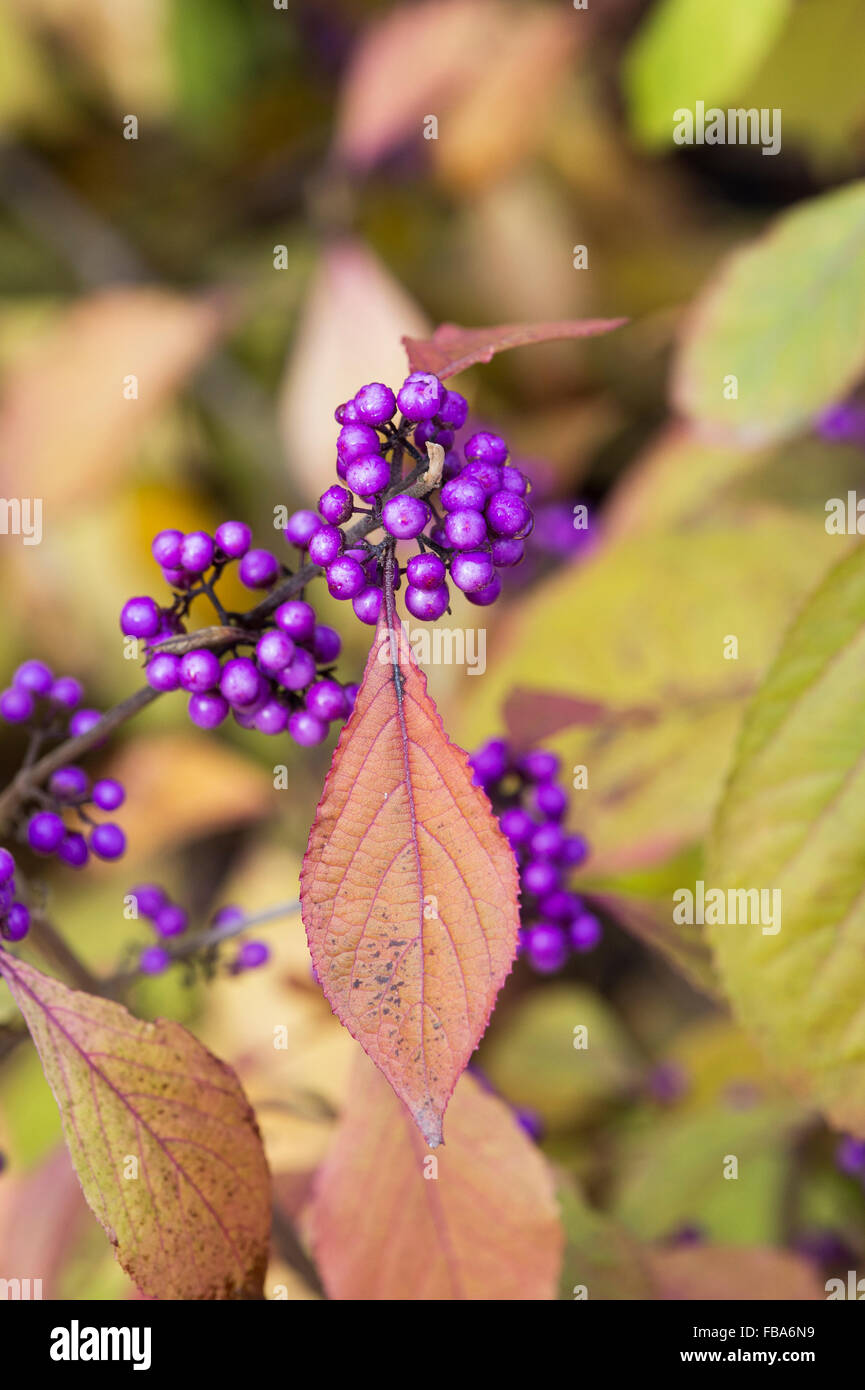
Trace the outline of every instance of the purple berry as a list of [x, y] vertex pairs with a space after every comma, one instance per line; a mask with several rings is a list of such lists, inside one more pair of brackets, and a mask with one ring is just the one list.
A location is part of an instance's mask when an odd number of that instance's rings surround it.
[[574, 950], [580, 952], [587, 952], [594, 948], [601, 939], [602, 929], [599, 920], [592, 913], [584, 912], [573, 922], [570, 928], [570, 941]]
[[240, 926], [244, 919], [244, 914], [241, 908], [234, 904], [225, 904], [215, 912], [211, 920], [211, 926], [215, 928]]
[[478, 606], [487, 606], [495, 602], [501, 591], [501, 578], [495, 573], [490, 582], [482, 588], [466, 593], [467, 600]]
[[556, 889], [542, 899], [540, 906], [541, 913], [544, 918], [572, 922], [583, 912], [583, 904], [577, 895], [562, 889]]
[[396, 399], [392, 389], [382, 383], [375, 382], [362, 386], [354, 397], [354, 403], [359, 419], [369, 426], [383, 425], [392, 418], [396, 409]]
[[476, 481], [462, 477], [458, 477], [445, 484], [441, 492], [441, 503], [446, 512], [456, 512], [468, 509], [481, 512], [486, 502], [486, 493], [483, 487]]
[[504, 440], [496, 434], [486, 431], [482, 431], [475, 434], [468, 439], [464, 447], [464, 454], [467, 461], [471, 463], [476, 462], [497, 465], [503, 464], [508, 456], [508, 449]]
[[280, 566], [277, 558], [269, 551], [262, 549], [252, 549], [247, 552], [241, 560], [238, 570], [238, 575], [242, 584], [250, 589], [261, 589], [269, 587], [278, 578]]
[[525, 496], [528, 489], [528, 478], [516, 467], [503, 467], [501, 475], [501, 488], [516, 495]]
[[14, 942], [20, 941], [27, 935], [30, 925], [30, 912], [23, 903], [17, 901], [12, 903], [5, 923], [4, 934], [9, 941]]
[[81, 768], [74, 766], [68, 766], [57, 770], [52, 775], [49, 782], [49, 789], [52, 795], [61, 801], [74, 801], [84, 797], [89, 787], [89, 780], [86, 773]]
[[151, 688], [164, 693], [178, 689], [181, 682], [181, 659], [172, 653], [159, 653], [148, 663], [145, 671], [146, 679]]
[[550, 893], [559, 886], [559, 875], [557, 870], [549, 861], [531, 860], [522, 869], [522, 885], [526, 891], [538, 897], [543, 897]]
[[300, 746], [312, 746], [322, 743], [327, 736], [328, 727], [324, 722], [304, 709], [291, 715], [288, 727], [292, 737]]
[[145, 975], [157, 975], [163, 972], [171, 963], [171, 956], [165, 948], [157, 945], [153, 945], [144, 949], [139, 956], [139, 970]]
[[83, 868], [89, 860], [89, 849], [84, 836], [77, 832], [71, 831], [65, 835], [56, 852], [58, 858], [71, 867], [76, 868]]
[[346, 469], [345, 480], [349, 488], [360, 497], [369, 498], [381, 492], [387, 487], [390, 480], [390, 467], [386, 460], [379, 455], [367, 454], [351, 462]]
[[528, 930], [527, 939], [527, 951], [530, 962], [534, 969], [540, 973], [555, 973], [563, 966], [567, 957], [567, 936], [562, 928], [552, 923], [537, 923]]
[[283, 733], [287, 727], [289, 719], [289, 710], [276, 699], [268, 699], [253, 717], [254, 728], [266, 735], [277, 735]]
[[321, 519], [313, 512], [309, 510], [299, 510], [290, 517], [284, 530], [285, 540], [301, 549], [305, 549], [308, 545], [309, 541], [322, 525]]
[[223, 722], [229, 711], [228, 702], [219, 694], [215, 692], [191, 695], [188, 704], [188, 711], [191, 721], [199, 727], [205, 729], [213, 729]]
[[561, 854], [564, 842], [564, 836], [560, 827], [554, 823], [545, 823], [534, 830], [529, 841], [530, 851], [534, 859], [555, 861]]
[[75, 712], [72, 716], [69, 723], [69, 736], [76, 737], [87, 734], [98, 724], [102, 717], [101, 712], [91, 709], [83, 709]]
[[429, 373], [415, 372], [408, 376], [397, 394], [397, 404], [404, 417], [408, 420], [417, 422], [431, 419], [438, 413], [445, 393], [441, 383], [437, 377]]
[[360, 687], [358, 683], [349, 683], [343, 687], [344, 692], [349, 712], [350, 713], [354, 708]]
[[521, 563], [524, 557], [525, 550], [523, 541], [519, 539], [507, 539], [497, 538], [492, 541], [491, 548], [491, 554], [494, 565], [498, 568], [508, 568], [513, 567]]
[[29, 660], [17, 668], [13, 677], [13, 686], [18, 689], [25, 690], [36, 696], [44, 696], [49, 693], [53, 682], [53, 674], [46, 664], [37, 660]]
[[196, 531], [185, 535], [181, 546], [180, 559], [181, 568], [192, 574], [199, 574], [206, 570], [212, 562], [214, 554], [214, 542], [210, 535], [202, 531]]
[[532, 819], [522, 807], [514, 806], [503, 811], [499, 820], [501, 830], [512, 845], [519, 845], [524, 843], [535, 828]]
[[354, 510], [351, 492], [338, 484], [334, 484], [323, 493], [319, 500], [319, 511], [325, 522], [338, 526], [343, 524], [349, 520]]
[[6, 690], [0, 696], [0, 716], [8, 723], [12, 724], [24, 722], [32, 716], [34, 709], [34, 703], [32, 695], [27, 690], [20, 690], [13, 687]]
[[437, 413], [437, 418], [442, 424], [450, 427], [455, 430], [461, 429], [465, 422], [468, 412], [468, 403], [460, 393], [446, 388]]
[[836, 1165], [841, 1172], [854, 1177], [865, 1177], [865, 1140], [856, 1138], [852, 1136], [845, 1136], [838, 1145], [835, 1158]]
[[561, 863], [569, 867], [578, 867], [588, 858], [589, 848], [586, 839], [580, 835], [570, 835], [565, 837], [560, 858]]
[[271, 955], [268, 947], [264, 942], [248, 941], [242, 944], [234, 964], [234, 970], [240, 970], [256, 968], [265, 964]]
[[337, 423], [341, 424], [358, 422], [360, 419], [355, 400], [353, 399], [338, 406], [334, 413], [334, 417]]
[[61, 677], [53, 682], [49, 695], [51, 702], [65, 709], [74, 709], [80, 702], [83, 697], [83, 689], [79, 681], [71, 677]]
[[479, 511], [471, 509], [462, 509], [448, 514], [445, 523], [446, 544], [451, 548], [459, 550], [474, 550], [482, 546], [487, 539], [487, 526], [483, 514]]
[[311, 540], [308, 549], [309, 559], [312, 563], [326, 567], [339, 555], [344, 545], [344, 533], [334, 525], [325, 524], [321, 528]]
[[430, 590], [425, 590], [409, 585], [406, 590], [405, 599], [406, 608], [414, 617], [424, 621], [435, 621], [444, 614], [448, 607], [449, 601], [449, 590], [445, 583], [437, 588]]
[[159, 629], [161, 619], [160, 610], [152, 597], [140, 596], [128, 600], [122, 609], [120, 623], [122, 632], [126, 635], [144, 639], [154, 637]]
[[0, 885], [4, 885], [10, 882], [14, 876], [16, 867], [14, 857], [7, 849], [0, 847]]
[[35, 852], [42, 854], [53, 854], [64, 837], [66, 829], [61, 818], [53, 812], [38, 812], [30, 819], [27, 830], [28, 843]]
[[337, 438], [337, 454], [344, 464], [349, 465], [362, 457], [376, 455], [380, 447], [380, 441], [374, 429], [363, 423], [350, 423], [343, 426]]
[[164, 938], [170, 938], [180, 935], [185, 931], [188, 924], [188, 914], [181, 906], [171, 903], [167, 903], [158, 910], [153, 920], [153, 924], [157, 933]]
[[295, 642], [286, 633], [278, 629], [266, 631], [260, 638], [256, 647], [256, 659], [261, 670], [275, 676], [288, 665], [295, 653]]
[[240, 559], [248, 552], [252, 539], [252, 534], [249, 526], [242, 522], [236, 521], [226, 521], [217, 528], [214, 538], [219, 550], [230, 559]]
[[467, 594], [474, 593], [487, 587], [494, 579], [493, 563], [489, 553], [482, 551], [464, 551], [454, 556], [451, 565], [451, 579], [458, 588]]
[[197, 649], [184, 655], [180, 662], [180, 683], [183, 689], [192, 694], [200, 694], [214, 689], [219, 683], [221, 672], [220, 662], [214, 653], [206, 649]]
[[347, 555], [337, 556], [327, 568], [326, 575], [328, 590], [333, 597], [340, 600], [351, 600], [367, 586], [367, 579], [364, 569], [357, 560]]
[[229, 660], [222, 669], [219, 686], [222, 695], [232, 707], [243, 707], [254, 703], [260, 694], [261, 686], [261, 678], [255, 663], [249, 658], [242, 657]]
[[534, 749], [522, 755], [518, 760], [518, 769], [527, 780], [536, 783], [548, 782], [554, 779], [558, 772], [560, 764], [560, 758], [551, 751], [543, 749]]
[[369, 585], [361, 590], [352, 600], [352, 606], [355, 614], [361, 622], [370, 625], [377, 625], [383, 602], [383, 593], [382, 589], [373, 585]]
[[429, 553], [423, 553], [412, 557], [408, 562], [406, 569], [406, 573], [409, 584], [418, 589], [431, 590], [439, 588], [445, 580], [446, 570], [444, 562], [436, 555]]
[[151, 884], [145, 884], [133, 888], [130, 892], [130, 896], [135, 897], [138, 913], [145, 917], [154, 918], [158, 912], [165, 904], [167, 900], [165, 892], [159, 885]]
[[469, 762], [474, 774], [473, 780], [476, 785], [487, 786], [502, 779], [509, 769], [509, 754], [507, 745], [503, 739], [492, 739], [487, 741], [470, 756]]
[[466, 481], [471, 481], [479, 485], [483, 488], [486, 497], [490, 497], [496, 492], [502, 490], [502, 469], [500, 465], [489, 462], [474, 462], [466, 465], [460, 477]]
[[315, 683], [306, 694], [305, 701], [307, 710], [319, 720], [329, 722], [346, 717], [348, 710], [346, 699], [341, 684], [329, 679], [323, 679]]
[[183, 532], [176, 529], [165, 529], [156, 534], [151, 544], [151, 552], [155, 560], [162, 568], [175, 569], [182, 568], [181, 553], [184, 536]]
[[114, 778], [103, 778], [94, 783], [92, 791], [92, 799], [95, 805], [105, 811], [112, 811], [117, 809], [125, 802], [125, 790], [122, 784]]
[[568, 800], [566, 791], [556, 783], [551, 782], [539, 785], [535, 790], [532, 800], [535, 810], [545, 818], [558, 821], [562, 818], [567, 808]]
[[323, 624], [317, 624], [314, 630], [313, 639], [313, 654], [320, 663], [327, 665], [335, 661], [340, 653], [342, 644], [339, 634], [332, 628]]
[[385, 503], [382, 512], [382, 522], [385, 530], [391, 535], [399, 539], [413, 539], [421, 533], [430, 521], [431, 513], [428, 505], [423, 499], [403, 495], [391, 499]]
[[486, 505], [486, 518], [491, 529], [496, 535], [506, 538], [516, 537], [525, 531], [531, 520], [531, 510], [523, 498], [509, 491], [501, 490], [492, 495]]
[[289, 600], [278, 607], [273, 616], [278, 627], [297, 643], [305, 643], [313, 637], [316, 619], [314, 610], [311, 605], [302, 600]]
[[277, 678], [280, 685], [289, 690], [294, 691], [305, 689], [315, 677], [316, 671], [315, 659], [309, 652], [301, 648], [296, 650], [287, 666], [279, 672]]
[[104, 823], [93, 828], [90, 834], [89, 847], [96, 856], [108, 862], [117, 859], [124, 853], [126, 846], [126, 836], [120, 827], [113, 823]]

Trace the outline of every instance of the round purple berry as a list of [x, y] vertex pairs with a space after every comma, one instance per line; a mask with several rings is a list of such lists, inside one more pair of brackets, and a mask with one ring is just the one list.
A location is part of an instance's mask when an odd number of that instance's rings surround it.
[[576, 919], [584, 909], [582, 903], [577, 895], [562, 889], [556, 889], [542, 899], [540, 906], [541, 914], [544, 918], [570, 922]]
[[430, 553], [423, 553], [412, 557], [408, 562], [406, 569], [406, 573], [409, 584], [418, 589], [431, 590], [439, 588], [445, 580], [446, 574], [446, 568], [444, 563], [437, 555]]
[[133, 888], [128, 895], [135, 899], [138, 913], [145, 917], [153, 919], [159, 911], [165, 904], [167, 900], [165, 892], [158, 884], [145, 884]]
[[308, 545], [309, 541], [322, 525], [321, 519], [313, 512], [309, 510], [299, 510], [290, 517], [284, 530], [285, 540], [301, 549], [305, 549]]
[[147, 681], [152, 689], [165, 693], [179, 689], [181, 682], [181, 659], [176, 655], [169, 653], [159, 653], [148, 663], [145, 672]]
[[214, 692], [199, 694], [194, 694], [190, 696], [188, 707], [189, 716], [192, 722], [202, 729], [211, 729], [215, 728], [224, 721], [228, 714], [229, 708], [228, 702], [219, 694]]
[[164, 529], [155, 536], [151, 544], [151, 553], [158, 564], [164, 569], [177, 569], [182, 567], [181, 552], [184, 536], [183, 532], [176, 529]]
[[158, 910], [153, 920], [154, 927], [157, 933], [164, 938], [170, 938], [180, 935], [185, 931], [188, 924], [188, 915], [184, 908], [176, 904], [167, 903]]
[[534, 969], [540, 973], [553, 973], [561, 969], [567, 957], [567, 936], [562, 928], [552, 923], [537, 923], [527, 931], [527, 951], [530, 962]]
[[279, 563], [276, 557], [269, 551], [262, 549], [252, 549], [247, 552], [241, 560], [238, 570], [238, 575], [242, 584], [250, 589], [261, 589], [269, 587], [277, 578], [279, 574]]
[[326, 575], [328, 590], [333, 597], [340, 600], [351, 600], [367, 586], [367, 577], [363, 567], [357, 560], [347, 555], [337, 556], [327, 568]]
[[96, 856], [109, 862], [122, 857], [126, 847], [126, 836], [120, 827], [113, 823], [104, 823], [93, 828], [90, 834], [89, 847]]
[[7, 939], [12, 942], [20, 941], [27, 935], [30, 925], [30, 912], [22, 902], [14, 901], [10, 907], [5, 924], [4, 933]]
[[527, 780], [536, 783], [544, 783], [553, 780], [559, 771], [560, 760], [557, 754], [545, 749], [534, 749], [521, 756], [518, 760], [518, 769]]
[[383, 590], [375, 585], [367, 585], [352, 599], [352, 606], [355, 614], [361, 622], [370, 625], [377, 625], [383, 602]]
[[35, 852], [42, 854], [53, 854], [63, 839], [66, 831], [63, 821], [59, 816], [52, 812], [38, 812], [30, 819], [27, 830], [28, 843]]
[[524, 497], [528, 489], [528, 479], [517, 467], [503, 467], [501, 474], [501, 485], [502, 489]]
[[17, 668], [13, 677], [13, 686], [18, 689], [25, 690], [36, 696], [45, 696], [50, 692], [53, 681], [53, 674], [46, 664], [37, 660], [29, 660]]
[[278, 699], [273, 698], [266, 701], [253, 717], [253, 722], [255, 729], [264, 734], [272, 736], [283, 733], [287, 727], [289, 719], [289, 711]]
[[389, 534], [399, 539], [413, 539], [421, 533], [430, 521], [431, 513], [428, 505], [423, 499], [403, 495], [391, 499], [385, 503], [382, 512], [382, 520], [384, 528]]
[[564, 842], [564, 836], [562, 830], [557, 824], [550, 822], [541, 825], [534, 830], [529, 841], [530, 851], [534, 859], [555, 861], [561, 854]]
[[295, 652], [295, 642], [286, 633], [278, 629], [266, 631], [260, 638], [256, 647], [256, 657], [259, 667], [268, 674], [275, 675], [284, 669], [290, 662]]
[[584, 863], [589, 853], [588, 843], [582, 835], [570, 835], [565, 837], [560, 858], [562, 863], [570, 867], [577, 867]]
[[470, 592], [466, 592], [467, 599], [472, 603], [478, 606], [487, 606], [495, 602], [501, 591], [501, 578], [495, 573], [489, 583], [481, 588]]
[[305, 709], [292, 714], [289, 720], [288, 730], [293, 739], [301, 746], [312, 746], [322, 743], [327, 736], [328, 725]]
[[212, 562], [214, 554], [214, 541], [208, 533], [201, 531], [185, 534], [181, 545], [180, 560], [181, 568], [192, 574], [199, 574], [208, 568]]
[[534, 807], [540, 815], [549, 819], [558, 821], [562, 818], [567, 808], [568, 800], [567, 794], [564, 789], [554, 782], [549, 782], [537, 786], [532, 799]]
[[77, 679], [70, 677], [61, 677], [54, 681], [49, 692], [51, 702], [65, 709], [74, 709], [80, 702], [83, 697], [83, 689], [81, 684]]
[[52, 795], [61, 801], [74, 801], [84, 797], [89, 787], [89, 780], [86, 773], [81, 768], [74, 766], [68, 766], [59, 769], [52, 774], [49, 783], [49, 789]]
[[488, 552], [480, 551], [464, 551], [454, 556], [451, 566], [451, 579], [458, 588], [469, 595], [487, 587], [494, 578], [493, 562]]
[[152, 597], [140, 596], [128, 600], [122, 609], [120, 623], [122, 632], [126, 635], [145, 639], [154, 637], [159, 629], [161, 620], [160, 610]]
[[221, 672], [220, 662], [214, 653], [206, 649], [198, 649], [184, 655], [180, 662], [180, 685], [191, 694], [200, 694], [214, 689], [219, 683]]
[[344, 692], [349, 712], [353, 711], [360, 688], [359, 684], [355, 683], [349, 683], [343, 687]]
[[32, 716], [34, 709], [34, 701], [32, 695], [27, 691], [12, 687], [3, 692], [0, 696], [0, 716], [8, 723], [12, 724], [24, 722]]
[[240, 948], [234, 964], [234, 970], [241, 970], [257, 968], [265, 964], [269, 958], [270, 954], [269, 948], [265, 943], [256, 941], [247, 941], [242, 944]]
[[157, 945], [153, 945], [144, 949], [139, 956], [139, 970], [145, 975], [157, 975], [163, 972], [171, 963], [171, 956], [165, 948]]
[[349, 465], [362, 457], [377, 455], [381, 443], [374, 429], [364, 423], [350, 423], [342, 426], [337, 439], [337, 454], [344, 464]]
[[502, 467], [495, 463], [478, 461], [467, 464], [460, 475], [463, 480], [474, 482], [482, 487], [486, 497], [490, 497], [496, 492], [502, 490]]
[[417, 422], [431, 419], [438, 413], [445, 393], [441, 383], [437, 377], [429, 373], [415, 372], [408, 376], [397, 394], [397, 404], [404, 417], [408, 420]]
[[501, 490], [492, 495], [486, 504], [486, 518], [491, 529], [496, 535], [507, 538], [516, 537], [525, 530], [531, 519], [531, 510], [523, 498], [512, 492]]
[[436, 588], [431, 590], [420, 589], [410, 585], [406, 588], [405, 601], [406, 607], [413, 616], [423, 621], [435, 621], [442, 616], [449, 606], [449, 590], [445, 583]]
[[508, 449], [504, 440], [496, 434], [486, 431], [482, 431], [475, 434], [468, 439], [464, 447], [464, 454], [467, 461], [499, 465], [504, 463], [508, 455]]
[[0, 885], [4, 885], [10, 882], [14, 876], [16, 867], [14, 857], [7, 849], [0, 847]]
[[523, 541], [519, 539], [509, 539], [497, 538], [492, 541], [491, 548], [491, 554], [494, 565], [498, 568], [508, 568], [513, 567], [521, 563], [524, 557], [525, 550]]
[[89, 848], [83, 835], [77, 832], [70, 831], [64, 837], [57, 849], [57, 857], [72, 868], [83, 868], [89, 860]]
[[369, 498], [381, 492], [387, 487], [390, 480], [390, 467], [386, 460], [377, 454], [366, 454], [349, 463], [346, 469], [345, 480], [349, 488], [360, 497]]
[[594, 948], [600, 940], [602, 933], [601, 925], [597, 917], [590, 913], [584, 912], [573, 922], [570, 928], [570, 941], [574, 950], [580, 952], [587, 952]]
[[515, 806], [504, 810], [499, 819], [500, 828], [512, 845], [521, 845], [527, 841], [535, 827], [531, 818], [523, 808]]
[[449, 547], [459, 550], [473, 550], [482, 546], [487, 539], [487, 526], [483, 514], [479, 511], [471, 509], [462, 509], [448, 514], [445, 523], [446, 542]]
[[396, 399], [392, 389], [383, 383], [376, 382], [363, 385], [354, 396], [354, 403], [359, 419], [366, 424], [371, 426], [382, 425], [391, 419], [396, 409]]
[[458, 392], [446, 388], [437, 413], [437, 418], [442, 424], [450, 427], [455, 430], [461, 429], [465, 423], [468, 412], [468, 404], [465, 398]]
[[338, 682], [328, 679], [324, 679], [316, 682], [306, 694], [305, 701], [307, 710], [319, 720], [328, 722], [345, 717], [349, 711], [342, 687]]
[[280, 685], [291, 691], [298, 691], [306, 688], [315, 677], [316, 671], [315, 658], [307, 651], [301, 648], [295, 651], [287, 666], [279, 672], [277, 678]]
[[474, 774], [473, 780], [476, 785], [487, 786], [502, 779], [509, 769], [509, 753], [507, 743], [501, 739], [490, 739], [478, 748], [468, 760]]
[[219, 685], [221, 693], [232, 707], [241, 707], [250, 705], [258, 698], [261, 688], [261, 678], [255, 663], [249, 658], [242, 657], [229, 660], [222, 669]]
[[302, 600], [288, 600], [276, 609], [273, 616], [278, 627], [297, 643], [305, 643], [313, 637], [316, 621], [315, 612], [311, 605]]
[[252, 539], [251, 529], [245, 523], [237, 521], [226, 521], [217, 528], [214, 537], [216, 544], [221, 552], [230, 559], [240, 559], [248, 552]]
[[326, 567], [339, 555], [344, 545], [344, 533], [335, 525], [325, 524], [321, 528], [311, 540], [308, 549], [309, 559], [312, 563]]
[[75, 712], [72, 716], [69, 723], [69, 736], [76, 737], [87, 734], [98, 724], [102, 717], [101, 712], [91, 709], [83, 709]]
[[469, 478], [458, 477], [446, 483], [441, 492], [441, 503], [446, 512], [456, 512], [468, 509], [481, 512], [486, 502], [486, 493], [480, 483]]
[[125, 790], [122, 784], [114, 778], [103, 778], [94, 783], [91, 796], [94, 804], [104, 811], [112, 811], [117, 809], [125, 802]]
[[360, 419], [354, 398], [338, 406], [334, 412], [334, 417], [337, 423], [341, 424], [348, 423], [355, 423]]
[[545, 860], [530, 860], [524, 867], [522, 871], [522, 885], [526, 891], [538, 897], [543, 897], [550, 893], [559, 886], [559, 874], [553, 864]]
[[317, 660], [323, 664], [329, 664], [336, 660], [340, 653], [342, 644], [339, 634], [332, 628], [323, 624], [317, 624], [314, 630], [313, 639], [313, 653]]
[[354, 510], [351, 492], [347, 489], [338, 484], [334, 484], [323, 493], [319, 500], [319, 511], [325, 522], [338, 526], [343, 524], [349, 520]]

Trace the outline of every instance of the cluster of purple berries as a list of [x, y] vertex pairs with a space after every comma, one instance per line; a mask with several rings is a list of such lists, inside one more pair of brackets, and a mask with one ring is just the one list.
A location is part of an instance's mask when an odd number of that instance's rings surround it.
[[[97, 723], [101, 716], [100, 711], [78, 708], [83, 698], [83, 688], [78, 680], [67, 676], [55, 677], [47, 664], [37, 660], [30, 660], [23, 663], [14, 673], [12, 685], [0, 694], [0, 717], [6, 723], [16, 725], [38, 723], [45, 736], [58, 737], [62, 735], [74, 737], [87, 732]], [[71, 714], [67, 725], [66, 714]]]
[[15, 880], [16, 866], [14, 858], [7, 849], [0, 847], [0, 937], [10, 942], [20, 941], [27, 935], [30, 925], [30, 914], [26, 905], [16, 898], [16, 889]]
[[[517, 467], [507, 466], [508, 447], [500, 436], [483, 430], [470, 436], [461, 453], [455, 446], [455, 432], [464, 426], [469, 408], [464, 397], [427, 372], [410, 373], [396, 394], [384, 383], [368, 383], [334, 412], [339, 428], [336, 469], [341, 482], [328, 488], [319, 499], [319, 513], [299, 512], [291, 519], [285, 535], [306, 549], [310, 560], [324, 568], [329, 590], [336, 599], [350, 600], [360, 621], [376, 624], [382, 605], [382, 577], [374, 546], [347, 546], [343, 526], [355, 513], [372, 514], [389, 538], [418, 542], [419, 552], [406, 563], [406, 608], [417, 619], [434, 621], [443, 615], [449, 604], [447, 577], [474, 603], [483, 606], [493, 603], [502, 588], [498, 570], [519, 564], [534, 521], [526, 497], [529, 481]], [[405, 456], [417, 463], [426, 462], [426, 444], [435, 441], [446, 450], [441, 489], [436, 499], [399, 494], [384, 501], [384, 493], [401, 482]]]
[[[183, 936], [189, 924], [189, 915], [183, 907], [173, 901], [161, 886], [154, 884], [144, 884], [132, 889], [129, 896], [134, 898], [139, 916], [146, 918], [159, 938], [164, 941]], [[264, 965], [270, 957], [269, 947], [263, 942], [250, 940], [242, 943], [230, 968], [233, 974]], [[155, 944], [144, 948], [139, 957], [139, 969], [143, 974], [156, 975], [163, 973], [172, 963], [172, 954], [164, 945]], [[214, 916], [210, 925], [214, 929], [239, 925], [243, 920], [243, 913], [236, 906], [224, 906]]]
[[[126, 837], [120, 826], [113, 822], [93, 823], [89, 808], [95, 807], [104, 812], [115, 812], [125, 801], [125, 788], [116, 778], [102, 778], [92, 782], [80, 766], [68, 765], [54, 771], [48, 783], [48, 792], [41, 799], [54, 809], [42, 808], [30, 816], [26, 832], [28, 845], [35, 853], [45, 856], [54, 855], [70, 867], [83, 869], [92, 854], [103, 861], [114, 861], [122, 856], [126, 848]], [[86, 830], [85, 834], [67, 827], [62, 812], [75, 810]]]
[[[270, 588], [282, 577], [282, 568], [271, 552], [251, 549], [250, 529], [242, 522], [227, 522], [218, 527], [213, 538], [201, 531], [184, 536], [180, 531], [162, 530], [153, 540], [152, 553], [162, 567], [164, 577], [177, 590], [171, 607], [161, 608], [152, 597], [130, 598], [121, 611], [122, 632], [145, 642], [149, 649], [146, 677], [152, 688], [163, 693], [181, 689], [189, 695], [188, 710], [192, 722], [203, 729], [217, 728], [231, 713], [239, 726], [273, 736], [287, 731], [299, 745], [310, 746], [323, 742], [332, 722], [348, 718], [358, 687], [331, 679], [330, 669], [341, 651], [341, 640], [335, 629], [317, 622], [314, 608], [302, 598], [290, 599], [277, 607], [266, 625], [236, 643], [232, 653], [222, 659], [206, 647], [180, 655], [157, 649], [160, 643], [184, 631], [183, 620], [193, 598], [203, 592], [216, 599], [211, 588], [229, 562], [240, 559], [239, 578], [250, 588]], [[237, 647], [245, 643], [254, 649], [251, 655], [237, 655]]]
[[587, 910], [581, 899], [567, 889], [567, 875], [585, 861], [589, 849], [583, 836], [566, 832], [562, 824], [568, 805], [568, 794], [557, 778], [560, 759], [550, 751], [537, 749], [516, 755], [502, 739], [489, 740], [470, 757], [475, 784], [485, 788], [502, 829], [515, 854], [519, 869], [521, 896], [521, 951], [537, 972], [547, 974], [560, 971], [572, 951], [581, 954], [592, 950], [601, 938], [601, 926], [596, 916]]

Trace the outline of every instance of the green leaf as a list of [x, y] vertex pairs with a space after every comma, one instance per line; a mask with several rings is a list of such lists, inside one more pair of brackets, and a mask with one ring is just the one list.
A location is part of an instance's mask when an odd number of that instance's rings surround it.
[[865, 720], [865, 548], [859, 546], [829, 574], [795, 622], [764, 684], [749, 709], [732, 772], [709, 842], [706, 886], [781, 890], [781, 929], [772, 935], [753, 925], [713, 926], [709, 931], [723, 983], [742, 1020], [796, 1089], [813, 1099], [835, 1124], [865, 1137]]
[[[865, 369], [865, 182], [861, 181], [807, 202], [779, 218], [765, 236], [731, 256], [700, 298], [689, 323], [674, 367], [673, 396], [677, 408], [703, 427], [757, 443], [779, 438], [805, 427], [818, 411], [845, 395]], [[737, 398], [724, 396], [731, 378], [736, 377]]]
[[708, 0], [664, 0], [655, 6], [633, 42], [625, 59], [624, 78], [632, 125], [639, 138], [649, 147], [661, 147], [672, 142], [675, 110], [682, 108], [693, 110], [697, 99], [709, 106], [726, 103], [755, 70], [779, 34], [791, 8], [790, 0], [726, 0], [722, 5]]

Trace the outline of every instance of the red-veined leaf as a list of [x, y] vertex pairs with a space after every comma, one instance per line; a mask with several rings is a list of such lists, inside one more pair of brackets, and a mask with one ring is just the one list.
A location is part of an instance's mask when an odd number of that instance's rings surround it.
[[402, 340], [408, 356], [410, 370], [430, 372], [442, 378], [453, 376], [475, 364], [489, 362], [497, 353], [519, 347], [554, 340], [592, 337], [607, 333], [627, 323], [627, 318], [605, 319], [565, 320], [550, 322], [500, 325], [482, 328], [466, 328], [450, 323], [441, 324], [429, 339], [422, 340], [404, 336]]
[[142, 1022], [119, 1004], [70, 989], [0, 949], [0, 971], [25, 1018], [61, 1114], [67, 1144], [87, 1201], [114, 1244], [120, 1263], [146, 1295], [161, 1299], [203, 1300], [260, 1297], [267, 1256], [271, 1213], [269, 1174], [254, 1115], [233, 1072], [180, 1025], [170, 1021]]
[[442, 1116], [458, 1077], [475, 1049], [515, 954], [519, 922], [517, 865], [484, 793], [473, 785], [465, 752], [449, 742], [403, 628], [385, 604], [353, 713], [340, 736], [311, 833], [300, 880], [303, 916], [316, 973], [335, 1013], [378, 1065], [408, 1107], [431, 1147], [442, 1141]]

